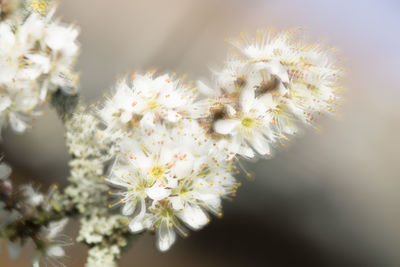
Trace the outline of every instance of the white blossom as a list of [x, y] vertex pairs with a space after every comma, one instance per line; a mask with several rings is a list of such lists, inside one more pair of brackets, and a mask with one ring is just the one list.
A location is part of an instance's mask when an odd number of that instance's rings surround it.
[[122, 129], [122, 128], [139, 126], [151, 129], [157, 122], [164, 121], [175, 123], [184, 118], [191, 118], [197, 116], [198, 109], [194, 107], [193, 103], [197, 96], [196, 90], [191, 88], [180, 79], [170, 75], [166, 74], [154, 77], [154, 73], [150, 72], [143, 75], [137, 74], [133, 76], [131, 81], [122, 80], [117, 85], [115, 89], [115, 94], [109, 98], [102, 108], [98, 111], [101, 118], [109, 127]]
[[158, 241], [158, 248], [163, 251], [167, 250], [175, 241], [176, 237], [175, 230], [186, 236], [186, 232], [181, 223], [194, 230], [200, 229], [210, 221], [206, 211], [209, 211], [217, 215], [221, 213], [221, 198], [230, 196], [236, 189], [236, 183], [230, 172], [232, 167], [230, 162], [219, 161], [222, 157], [218, 155], [218, 151], [214, 147], [214, 142], [206, 136], [204, 129], [200, 127], [196, 121], [182, 120], [178, 126], [170, 128], [157, 122], [152, 130], [143, 129], [140, 134], [126, 136], [120, 140], [119, 145], [120, 150], [118, 154], [108, 181], [121, 189], [116, 194], [121, 197], [123, 215], [132, 217], [129, 226], [132, 232], [138, 232], [145, 229], [156, 230]]
[[106, 247], [102, 247], [96, 246], [90, 249], [88, 253], [88, 261], [86, 265], [84, 266], [89, 267], [96, 267], [100, 266], [105, 267], [115, 267], [117, 266], [115, 256], [120, 254], [120, 250], [118, 246], [116, 245], [111, 245], [113, 246]]
[[6, 181], [9, 177], [10, 176], [12, 171], [8, 164], [1, 162], [0, 165], [0, 181]]
[[32, 207], [36, 207], [40, 205], [44, 200], [44, 196], [36, 190], [35, 190], [31, 184], [29, 184], [25, 185], [19, 186], [22, 191], [24, 197], [24, 201], [30, 206]]
[[249, 152], [249, 145], [258, 153], [261, 155], [265, 155], [270, 153], [269, 142], [275, 139], [271, 130], [272, 117], [268, 112], [267, 104], [272, 98], [268, 95], [261, 98], [255, 98], [255, 91], [252, 87], [242, 91], [240, 96], [239, 105], [236, 111], [233, 107], [228, 118], [217, 120], [214, 125], [214, 130], [218, 133], [226, 135], [229, 134], [233, 136], [232, 141], [241, 147], [241, 155], [252, 157], [253, 153]]
[[117, 231], [123, 227], [121, 226], [126, 226], [127, 222], [127, 218], [123, 216], [119, 215], [108, 216], [104, 216], [93, 214], [92, 213], [90, 217], [81, 219], [81, 226], [78, 238], [78, 241], [83, 241], [88, 244], [93, 245], [101, 244], [112, 238], [118, 239], [116, 243], [118, 243], [121, 247], [127, 244], [127, 240], [122, 237], [116, 238], [118, 235]]
[[[46, 15], [36, 12], [30, 12], [25, 20], [24, 14], [20, 14], [13, 19], [0, 21], [0, 129], [10, 125], [15, 132], [23, 132], [30, 127], [30, 121], [41, 113], [40, 105], [46, 100], [47, 92], [61, 89], [68, 93], [73, 93], [79, 76], [72, 71], [79, 51], [79, 46], [76, 40], [79, 31], [76, 27], [64, 25], [53, 19], [54, 8]], [[35, 6], [40, 7], [40, 3], [36, 3]]]
[[47, 266], [47, 264], [51, 264], [53, 266], [65, 266], [59, 259], [65, 256], [65, 252], [63, 247], [68, 246], [72, 243], [68, 240], [66, 240], [66, 236], [62, 234], [62, 232], [67, 224], [69, 219], [65, 218], [58, 221], [54, 221], [49, 224], [48, 227], [43, 227], [41, 241], [43, 242], [42, 247], [40, 247], [37, 254], [34, 258], [32, 263], [33, 267], [40, 267], [40, 262], [44, 262], [43, 266]]
[[312, 124], [316, 117], [323, 112], [333, 113], [338, 101], [336, 80], [341, 71], [333, 65], [331, 53], [318, 44], [306, 45], [296, 39], [291, 32], [273, 33], [266, 31], [260, 31], [255, 39], [245, 38], [233, 42], [240, 55], [231, 56], [226, 62], [223, 69], [219, 71], [214, 71], [215, 81], [214, 86], [208, 86], [201, 82], [198, 82], [199, 91], [207, 97], [201, 102], [208, 110], [203, 114], [216, 133], [220, 134], [232, 141], [236, 149], [236, 153], [246, 157], [253, 158], [256, 152], [260, 155], [270, 155], [270, 148], [274, 143], [286, 140], [288, 135], [295, 135], [299, 130], [298, 123]]

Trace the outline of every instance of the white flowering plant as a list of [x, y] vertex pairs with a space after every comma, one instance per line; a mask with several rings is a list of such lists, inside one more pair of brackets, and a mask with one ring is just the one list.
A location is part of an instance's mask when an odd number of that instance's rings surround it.
[[66, 132], [66, 144], [71, 155], [69, 185], [61, 190], [54, 186], [46, 193], [40, 192], [31, 185], [23, 185], [14, 190], [10, 179], [11, 169], [5, 162], [0, 164], [0, 236], [8, 241], [10, 256], [17, 257], [20, 245], [32, 239], [37, 251], [33, 260], [33, 266], [44, 264], [63, 266], [61, 259], [65, 254], [65, 246], [72, 244], [72, 239], [66, 239], [62, 232], [69, 218], [80, 219], [80, 230], [76, 241], [89, 245], [88, 266], [115, 266], [122, 252], [139, 233], [146, 231], [156, 232], [158, 250], [166, 251], [175, 243], [177, 234], [186, 237], [189, 230], [199, 230], [207, 224], [212, 217], [222, 215], [222, 201], [234, 197], [240, 184], [235, 176], [239, 173], [238, 162], [247, 159], [268, 159], [274, 149], [299, 132], [302, 125], [314, 125], [314, 121], [323, 113], [335, 114], [339, 99], [339, 87], [337, 83], [342, 71], [334, 65], [335, 57], [332, 49], [326, 49], [320, 44], [304, 44], [296, 31], [276, 32], [269, 30], [259, 31], [253, 39], [244, 35], [231, 43], [234, 50], [219, 70], [214, 70], [209, 81], [188, 81], [181, 76], [154, 72], [136, 73], [119, 81], [103, 102], [92, 108], [85, 107], [78, 94], [78, 76], [73, 67], [80, 49], [77, 39], [80, 30], [75, 26], [66, 25], [54, 18], [56, 3], [46, 0], [0, 0], [0, 130], [9, 127], [20, 134], [31, 127], [32, 120], [40, 115], [43, 104], [48, 101], [57, 112], [64, 124]]

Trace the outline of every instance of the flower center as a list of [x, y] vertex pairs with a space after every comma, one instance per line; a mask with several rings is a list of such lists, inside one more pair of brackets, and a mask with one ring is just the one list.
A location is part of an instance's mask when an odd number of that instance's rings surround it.
[[147, 102], [147, 105], [150, 110], [156, 109], [158, 106], [158, 104], [156, 100], [151, 100]]
[[251, 128], [254, 124], [255, 123], [254, 119], [248, 117], [244, 117], [246, 118], [243, 118], [241, 123], [242, 125], [243, 126], [247, 128]]
[[165, 172], [163, 168], [159, 166], [154, 166], [150, 171], [151, 176], [158, 179], [162, 177]]
[[48, 3], [44, 0], [32, 0], [30, 4], [30, 6], [33, 10], [38, 12], [43, 13], [46, 11]]

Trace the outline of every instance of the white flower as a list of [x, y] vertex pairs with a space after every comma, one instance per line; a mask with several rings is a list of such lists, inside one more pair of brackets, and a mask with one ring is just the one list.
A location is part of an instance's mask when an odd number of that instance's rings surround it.
[[24, 185], [20, 186], [20, 188], [22, 191], [24, 197], [24, 201], [30, 206], [32, 207], [36, 207], [40, 205], [43, 201], [44, 200], [44, 196], [36, 190], [35, 190], [31, 184], [27, 184], [29, 185]]
[[[43, 236], [41, 240], [43, 243], [43, 247], [39, 250], [37, 255], [34, 257], [33, 264], [34, 267], [39, 267], [41, 261], [46, 261], [50, 264], [55, 265], [59, 265], [63, 266], [63, 264], [58, 260], [66, 255], [63, 247], [70, 245], [70, 242], [65, 240], [65, 236], [61, 233], [65, 227], [68, 222], [67, 218], [58, 221], [52, 222], [47, 226], [49, 227], [44, 228], [42, 234]], [[46, 262], [44, 266], [47, 266]]]
[[4, 163], [0, 163], [0, 181], [6, 181], [9, 177], [10, 176], [12, 171], [10, 167], [6, 164]]
[[[226, 134], [230, 134], [234, 143], [238, 143], [243, 148], [239, 151], [249, 151], [245, 149], [250, 145], [255, 151], [261, 155], [269, 154], [270, 150], [269, 146], [269, 142], [274, 140], [270, 125], [271, 123], [271, 118], [267, 108], [267, 103], [269, 100], [267, 96], [260, 98], [255, 98], [255, 90], [250, 88], [243, 91], [240, 96], [240, 107], [237, 111], [232, 108], [230, 114], [232, 115], [226, 119], [217, 120], [214, 125], [214, 130], [218, 133], [226, 135]], [[244, 154], [244, 156], [252, 156], [251, 152], [250, 154]]]
[[99, 115], [106, 124], [112, 128], [119, 128], [130, 127], [138, 125], [151, 129], [156, 122], [165, 121], [175, 123], [184, 118], [190, 118], [195, 117], [197, 113], [197, 108], [192, 104], [197, 96], [195, 89], [189, 87], [181, 80], [167, 74], [154, 77], [153, 73], [148, 73], [144, 75], [136, 74], [128, 84], [125, 80], [120, 81], [115, 88], [115, 93], [105, 104], [99, 111]]
[[111, 175], [108, 179], [110, 183], [121, 188], [117, 194], [121, 197], [122, 209], [122, 214], [133, 217], [129, 225], [132, 232], [137, 232], [146, 229], [156, 229], [158, 240], [158, 248], [163, 251], [167, 250], [174, 242], [176, 238], [175, 230], [184, 235], [185, 231], [180, 222], [195, 230], [202, 228], [209, 220], [206, 210], [218, 215], [221, 211], [221, 198], [231, 195], [236, 189], [235, 179], [231, 175], [231, 163], [221, 160], [225, 158], [225, 153], [215, 149], [214, 142], [207, 137], [204, 131], [196, 121], [183, 120], [175, 127], [169, 128], [159, 123], [155, 124], [152, 130], [142, 129], [141, 134], [138, 130], [135, 135], [128, 135], [119, 142], [120, 151], [112, 168]]
[[[10, 176], [12, 171], [11, 169], [6, 163], [0, 162], [0, 184], [2, 191], [1, 193], [9, 196], [12, 192], [12, 184], [9, 179]], [[2, 224], [2, 220], [0, 220], [0, 227]], [[8, 213], [8, 212], [9, 211], [5, 212]]]
[[[65, 26], [53, 20], [54, 9], [46, 15], [35, 12], [24, 14], [17, 14], [14, 19], [0, 21], [0, 130], [8, 125], [16, 132], [24, 132], [29, 126], [31, 119], [41, 114], [40, 105], [46, 100], [47, 92], [52, 92], [60, 88], [67, 93], [73, 93], [79, 76], [72, 71], [79, 50], [79, 46], [76, 40], [79, 30], [71, 26]], [[34, 6], [40, 8], [42, 4], [35, 0]]]
[[69, 57], [65, 59], [71, 59], [70, 57], [75, 55], [79, 49], [79, 45], [75, 42], [79, 34], [79, 30], [71, 26], [66, 27], [57, 23], [51, 23], [46, 31], [46, 35], [44, 40], [48, 47], [54, 51], [54, 52], [63, 54]]

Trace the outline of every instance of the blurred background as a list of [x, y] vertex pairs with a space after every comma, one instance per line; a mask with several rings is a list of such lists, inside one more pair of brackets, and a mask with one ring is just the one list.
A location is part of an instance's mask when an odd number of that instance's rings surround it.
[[[63, 0], [58, 12], [66, 22], [77, 22], [81, 29], [82, 52], [77, 68], [82, 73], [81, 92], [88, 104], [98, 102], [118, 78], [133, 71], [156, 68], [162, 72], [171, 71], [186, 73], [193, 79], [210, 77], [209, 67], [223, 62], [227, 52], [226, 38], [238, 36], [240, 32], [254, 33], [256, 29], [268, 26], [278, 29], [286, 29], [301, 26], [308, 32], [311, 41], [324, 37], [326, 43], [339, 49], [347, 71], [343, 84], [347, 89], [341, 112], [343, 118], [323, 118], [320, 122], [321, 131], [306, 130], [304, 135], [292, 141], [288, 147], [279, 149], [272, 160], [246, 164], [246, 168], [254, 173], [255, 179], [251, 181], [242, 178], [243, 184], [233, 202], [225, 202], [223, 219], [213, 219], [211, 224], [184, 240], [180, 239], [166, 254], [156, 251], [154, 236], [144, 234], [123, 257], [120, 266], [195, 266], [348, 267], [400, 267], [400, 144], [399, 140], [400, 124], [400, 0], [337, 0], [333, 1], [309, 0], [142, 0]], [[1, 145], [5, 158], [14, 168], [13, 179], [34, 180], [44, 185], [56, 182], [64, 186], [68, 172], [68, 157], [64, 143], [63, 128], [54, 111], [48, 108], [46, 114], [35, 122], [35, 128], [22, 137], [8, 131]], [[86, 247], [79, 245], [68, 248], [68, 257], [63, 260], [66, 266], [84, 266]], [[27, 247], [17, 261], [10, 261], [4, 250], [0, 255], [0, 266], [30, 266], [32, 249]], [[77, 231], [77, 223], [69, 227], [69, 235], [74, 236]]]

